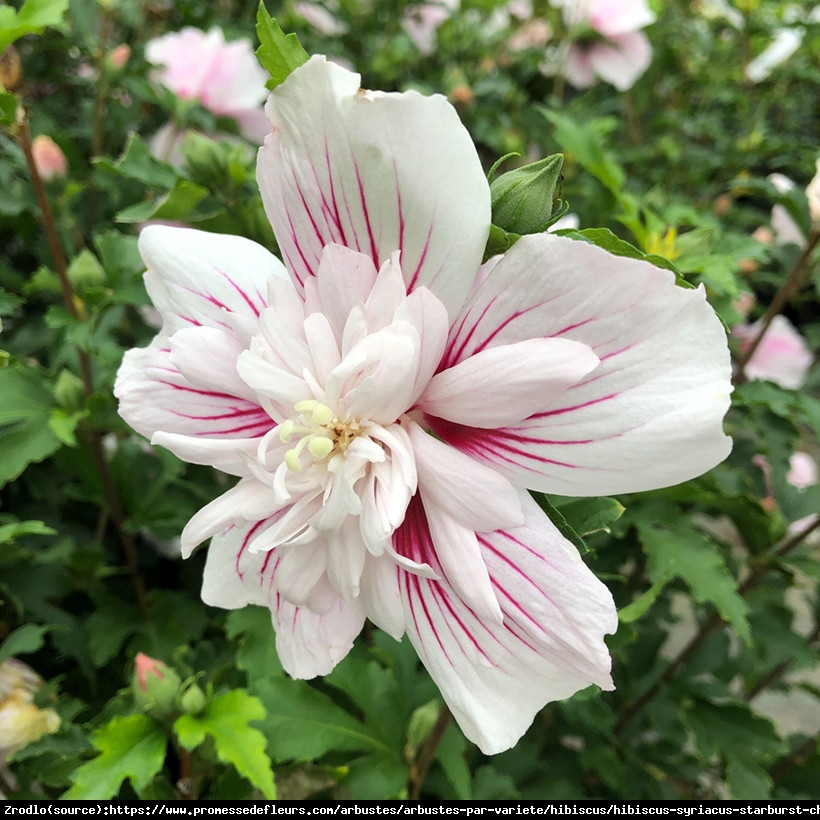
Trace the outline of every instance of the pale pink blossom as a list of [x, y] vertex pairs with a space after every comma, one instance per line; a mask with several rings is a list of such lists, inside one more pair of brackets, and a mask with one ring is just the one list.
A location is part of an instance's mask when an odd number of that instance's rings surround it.
[[115, 383], [121, 414], [135, 429], [189, 462], [214, 466], [241, 481], [194, 516], [181, 535], [184, 555], [210, 537], [202, 598], [226, 609], [256, 604], [270, 607], [281, 663], [297, 679], [326, 674], [346, 655], [367, 618], [397, 639], [406, 633], [466, 735], [489, 754], [512, 747], [544, 704], [591, 685], [611, 688], [610, 659], [603, 637], [618, 626], [613, 599], [524, 488], [575, 496], [654, 489], [694, 477], [724, 459], [732, 445], [721, 429], [731, 390], [727, 339], [702, 290], [679, 289], [671, 272], [550, 233], [526, 236], [496, 263], [482, 284], [475, 287], [490, 226], [490, 189], [470, 137], [444, 96], [361, 91], [358, 76], [315, 56], [273, 91], [267, 109], [273, 128], [258, 156], [258, 182], [285, 264], [248, 239], [154, 225], [140, 236], [147, 288], [165, 323], [150, 347], [127, 352]]
[[565, 21], [570, 28], [583, 29], [591, 29], [600, 38], [591, 43], [571, 43], [562, 56], [562, 65], [545, 66], [547, 73], [560, 72], [576, 88], [588, 88], [599, 78], [622, 91], [631, 87], [650, 65], [652, 56], [651, 46], [646, 36], [641, 30], [656, 20], [645, 0], [551, 0], [554, 6], [562, 8]]
[[67, 161], [63, 152], [57, 144], [47, 135], [39, 135], [32, 141], [32, 152], [36, 168], [41, 178], [46, 182], [65, 176], [67, 169]]
[[790, 467], [787, 477], [787, 481], [795, 487], [799, 489], [804, 489], [818, 483], [818, 468], [817, 464], [809, 454], [801, 451], [795, 451], [790, 458]]
[[526, 22], [511, 35], [508, 41], [508, 46], [511, 51], [519, 51], [530, 48], [543, 47], [548, 43], [552, 35], [552, 30], [550, 24], [545, 20], [541, 18], [534, 18]]
[[225, 42], [221, 29], [213, 28], [208, 33], [190, 26], [179, 31], [166, 34], [147, 43], [145, 52], [147, 61], [158, 67], [153, 74], [155, 81], [166, 87], [181, 99], [196, 101], [217, 116], [234, 118], [243, 132], [250, 140], [261, 141], [269, 130], [269, 124], [264, 116], [262, 105], [267, 95], [265, 85], [267, 75], [256, 60], [250, 40], [244, 38], [230, 43]]
[[318, 3], [305, 1], [294, 3], [294, 12], [305, 20], [319, 33], [325, 36], [332, 36], [344, 34], [347, 30], [347, 25], [334, 16], [328, 9]]
[[402, 21], [403, 28], [421, 54], [426, 55], [432, 54], [435, 48], [437, 29], [459, 8], [460, 0], [441, 0], [441, 2], [429, 3], [422, 3], [408, 8]]
[[[748, 378], [768, 380], [788, 389], [799, 389], [803, 385], [814, 358], [804, 339], [785, 316], [779, 315], [774, 318], [757, 348], [745, 367], [745, 373]], [[752, 324], [735, 326], [731, 334], [741, 342], [740, 349], [741, 353], [747, 350], [759, 333], [761, 326], [759, 321]]]

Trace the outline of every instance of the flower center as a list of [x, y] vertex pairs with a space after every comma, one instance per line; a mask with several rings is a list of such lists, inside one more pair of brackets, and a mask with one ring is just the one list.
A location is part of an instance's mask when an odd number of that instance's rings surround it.
[[339, 419], [328, 406], [316, 400], [305, 400], [295, 404], [294, 409], [300, 416], [300, 423], [291, 419], [286, 420], [280, 427], [279, 432], [280, 440], [289, 444], [295, 434], [300, 436], [295, 446], [286, 452], [284, 459], [288, 468], [295, 472], [301, 469], [300, 453], [305, 449], [318, 460], [327, 460], [334, 455], [344, 452], [363, 429], [359, 422]]

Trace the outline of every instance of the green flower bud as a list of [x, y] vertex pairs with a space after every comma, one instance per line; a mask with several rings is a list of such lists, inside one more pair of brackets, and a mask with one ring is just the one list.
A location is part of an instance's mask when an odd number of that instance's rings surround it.
[[135, 659], [135, 666], [132, 681], [132, 690], [136, 704], [143, 711], [151, 714], [156, 717], [164, 717], [176, 711], [176, 702], [182, 682], [176, 671], [165, 664], [139, 652]]
[[60, 406], [65, 409], [71, 411], [76, 411], [84, 404], [84, 386], [81, 379], [69, 371], [64, 369], [60, 373], [53, 389], [53, 395]]
[[81, 292], [87, 289], [102, 286], [105, 282], [105, 273], [102, 266], [94, 254], [87, 249], [82, 251], [72, 261], [67, 270], [69, 280], [74, 288]]
[[492, 223], [507, 232], [522, 235], [542, 232], [550, 225], [557, 198], [556, 191], [560, 181], [563, 158], [562, 154], [555, 154], [532, 164], [507, 172], [492, 180], [490, 185], [492, 204]]
[[414, 760], [419, 749], [431, 732], [437, 721], [441, 705], [440, 700], [434, 699], [419, 707], [412, 713], [408, 726], [405, 748], [405, 755], [408, 760]]
[[181, 710], [186, 714], [192, 715], [196, 716], [202, 712], [206, 705], [206, 697], [201, 688], [195, 682], [186, 689], [179, 702]]

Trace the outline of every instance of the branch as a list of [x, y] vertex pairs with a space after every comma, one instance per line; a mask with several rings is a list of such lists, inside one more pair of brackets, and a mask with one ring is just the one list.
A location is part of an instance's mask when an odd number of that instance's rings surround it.
[[442, 704], [436, 721], [430, 733], [422, 745], [415, 761], [411, 766], [408, 786], [409, 800], [419, 800], [424, 780], [435, 757], [436, 752], [450, 721], [452, 716], [446, 704]]

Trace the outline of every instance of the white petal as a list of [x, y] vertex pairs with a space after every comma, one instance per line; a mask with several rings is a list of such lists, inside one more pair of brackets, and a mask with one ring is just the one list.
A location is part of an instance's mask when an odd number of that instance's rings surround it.
[[232, 525], [239, 527], [243, 526], [248, 522], [254, 522], [269, 518], [278, 508], [270, 488], [253, 479], [243, 479], [234, 487], [198, 511], [187, 523], [181, 535], [181, 549], [183, 557], [187, 558], [198, 544]]
[[272, 92], [266, 109], [274, 127], [259, 155], [258, 178], [265, 207], [287, 265], [298, 282], [316, 274], [324, 247], [333, 242], [366, 253], [379, 268], [396, 250], [401, 251], [401, 266], [408, 290], [427, 284], [453, 315], [468, 294], [481, 261], [490, 222], [489, 190], [475, 148], [452, 106], [441, 96], [425, 97], [414, 92], [384, 94], [359, 90], [359, 76], [315, 56]]
[[233, 528], [213, 539], [208, 552], [203, 582], [202, 597], [206, 604], [232, 609], [251, 603], [270, 607], [278, 654], [285, 669], [292, 677], [305, 679], [327, 674], [349, 651], [364, 622], [364, 615], [357, 599], [347, 603], [338, 598], [325, 604], [322, 615], [286, 602], [277, 592], [276, 575], [278, 560], [275, 552], [250, 552], [249, 544], [267, 525], [261, 522], [248, 528]]
[[404, 613], [398, 585], [399, 568], [395, 561], [388, 555], [377, 557], [368, 555], [362, 573], [359, 600], [367, 616], [375, 625], [389, 634], [399, 641], [404, 633]]
[[156, 308], [160, 311], [164, 321], [164, 331], [168, 334], [180, 328], [200, 325], [230, 329], [223, 315], [225, 311], [256, 317], [266, 305], [267, 282], [270, 277], [286, 278], [287, 274], [279, 260], [263, 247], [245, 238], [184, 228], [153, 225], [144, 229], [140, 235], [139, 249], [148, 270], [145, 276], [146, 287]]
[[531, 339], [481, 350], [456, 365], [435, 375], [417, 403], [424, 412], [461, 424], [483, 428], [493, 428], [516, 423], [545, 408], [559, 395], [597, 367], [599, 359], [587, 345], [565, 339]]
[[443, 364], [448, 367], [484, 348], [536, 337], [558, 337], [583, 342], [602, 360], [596, 371], [565, 392], [546, 410], [517, 425], [492, 431], [428, 420], [437, 435], [469, 455], [492, 465], [518, 485], [569, 496], [599, 495], [647, 490], [674, 484], [701, 474], [727, 457], [732, 441], [722, 432], [722, 420], [729, 406], [730, 364], [725, 332], [701, 290], [686, 290], [675, 286], [673, 274], [640, 261], [611, 255], [587, 243], [539, 234], [522, 238], [496, 267], [455, 323]]
[[[127, 350], [117, 375], [113, 393], [119, 399], [119, 414], [139, 433], [155, 440], [183, 457], [169, 442], [178, 441], [195, 456], [187, 460], [214, 466], [226, 472], [241, 475], [248, 473], [237, 453], [250, 442], [260, 438], [276, 424], [257, 402], [240, 397], [248, 392], [244, 387], [239, 395], [230, 395], [229, 389], [240, 389], [226, 376], [227, 388], [216, 385], [209, 389], [192, 385], [172, 363], [171, 343], [160, 335], [149, 348]], [[227, 350], [225, 364], [232, 361], [235, 350]], [[223, 372], [224, 365], [214, 367], [215, 373]], [[202, 376], [201, 369], [194, 374]]]
[[[399, 578], [407, 632], [465, 735], [489, 755], [511, 748], [528, 728], [535, 715], [547, 702], [564, 699], [593, 683], [605, 689], [613, 688], [609, 674], [610, 660], [602, 637], [617, 628], [617, 614], [609, 592], [587, 568], [571, 545], [566, 542], [526, 494], [521, 499], [527, 518], [525, 525], [512, 530], [480, 535], [479, 541], [504, 618], [502, 625], [479, 618], [446, 581], [432, 581], [405, 573]], [[414, 505], [396, 539], [397, 548], [436, 563], [421, 505]]]
[[522, 519], [517, 490], [498, 472], [483, 465], [425, 432], [416, 423], [410, 423], [407, 428], [415, 455], [420, 487], [426, 495], [464, 526], [476, 532], [483, 532], [520, 524]]
[[450, 585], [458, 596], [481, 620], [501, 624], [503, 618], [481, 551], [476, 533], [460, 524], [442, 508], [432, 501], [422, 488], [421, 495], [432, 541], [438, 560]]

